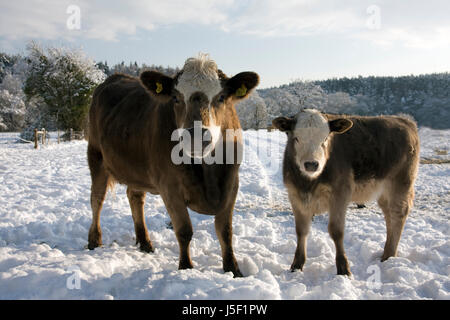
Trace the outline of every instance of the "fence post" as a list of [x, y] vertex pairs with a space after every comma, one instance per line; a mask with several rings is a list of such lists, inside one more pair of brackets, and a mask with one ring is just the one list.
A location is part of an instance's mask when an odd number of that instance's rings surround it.
[[42, 128], [42, 132], [41, 141], [42, 145], [45, 145], [46, 136], [46, 132], [45, 128]]
[[70, 134], [69, 141], [72, 141], [73, 137], [73, 130], [74, 129], [70, 128]]
[[36, 129], [34, 129], [34, 148], [37, 149], [38, 147], [38, 133], [37, 135], [38, 130]]
[[58, 128], [57, 133], [57, 142], [59, 145], [60, 141], [60, 132]]

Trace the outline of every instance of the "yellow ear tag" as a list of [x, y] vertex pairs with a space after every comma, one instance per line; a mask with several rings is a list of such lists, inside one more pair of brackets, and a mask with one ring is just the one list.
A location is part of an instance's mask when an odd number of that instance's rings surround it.
[[156, 93], [160, 94], [158, 93], [162, 92], [163, 88], [162, 84], [158, 82], [156, 82]]
[[236, 96], [241, 97], [246, 95], [247, 91], [247, 89], [245, 85], [243, 83], [242, 86], [238, 89], [236, 91]]

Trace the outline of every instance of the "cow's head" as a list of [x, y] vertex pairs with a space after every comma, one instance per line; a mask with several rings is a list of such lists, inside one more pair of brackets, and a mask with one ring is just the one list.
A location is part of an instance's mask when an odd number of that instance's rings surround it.
[[353, 124], [351, 120], [344, 118], [340, 118], [332, 120], [328, 120], [326, 116], [315, 110], [311, 109], [304, 109], [295, 116], [290, 118], [280, 117], [273, 120], [273, 126], [282, 131], [286, 132], [288, 136], [287, 146], [292, 154], [299, 169], [306, 177], [314, 178], [320, 175], [325, 166], [329, 153], [329, 143], [331, 134], [342, 134], [351, 128]]
[[[177, 127], [186, 130], [192, 138], [188, 146], [184, 146], [184, 150], [188, 150], [188, 155], [192, 157], [205, 157], [213, 150], [230, 121], [226, 117], [236, 101], [247, 97], [252, 89], [256, 87], [259, 81], [259, 76], [253, 72], [242, 72], [229, 79], [206, 54], [200, 54], [195, 58], [187, 59], [183, 68], [174, 78], [169, 77], [154, 71], [146, 71], [141, 74], [141, 80], [153, 96], [163, 101], [172, 101], [176, 119]], [[200, 139], [200, 143], [195, 143], [194, 139]]]

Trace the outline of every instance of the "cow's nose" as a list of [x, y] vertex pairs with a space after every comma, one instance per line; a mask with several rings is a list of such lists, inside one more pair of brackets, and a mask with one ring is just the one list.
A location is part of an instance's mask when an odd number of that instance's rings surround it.
[[305, 170], [309, 172], [313, 172], [317, 171], [319, 165], [317, 161], [306, 161], [304, 164]]
[[[192, 128], [185, 129], [189, 132], [191, 145], [190, 147], [191, 151], [195, 154], [200, 153], [208, 147], [212, 142], [212, 136], [211, 131], [206, 128], [201, 128], [201, 132], [200, 133], [200, 128], [196, 128], [192, 127]], [[201, 147], [201, 150], [196, 150], [196, 148], [198, 148]], [[200, 141], [199, 140], [201, 139], [201, 143], [199, 143]]]

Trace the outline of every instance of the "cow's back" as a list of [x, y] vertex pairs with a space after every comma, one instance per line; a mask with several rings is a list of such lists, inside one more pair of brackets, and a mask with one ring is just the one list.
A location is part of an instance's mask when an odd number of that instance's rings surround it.
[[335, 164], [336, 170], [349, 164], [353, 172], [355, 180], [379, 179], [383, 179], [395, 169], [402, 166], [407, 166], [417, 160], [419, 153], [419, 141], [416, 123], [403, 117], [397, 116], [383, 116], [379, 117], [348, 117], [353, 123], [353, 127], [345, 133], [335, 136], [332, 143], [332, 148], [330, 154], [331, 162]]
[[153, 100], [137, 78], [120, 74], [115, 74], [107, 79], [100, 85], [95, 90], [89, 116], [89, 146], [101, 152], [105, 167], [115, 180], [128, 185], [139, 185], [151, 189], [151, 182], [148, 176], [150, 170], [149, 166], [152, 162], [149, 156], [155, 153], [148, 149], [152, 146], [152, 139], [156, 139], [157, 108], [158, 104]]

